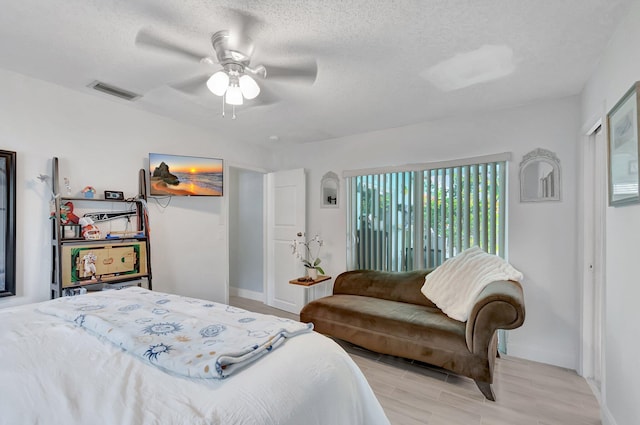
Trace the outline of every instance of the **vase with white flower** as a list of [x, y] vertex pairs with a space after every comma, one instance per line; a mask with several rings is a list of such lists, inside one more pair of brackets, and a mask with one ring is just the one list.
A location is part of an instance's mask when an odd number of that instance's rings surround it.
[[[316, 280], [318, 277], [318, 273], [324, 274], [324, 271], [320, 265], [321, 261], [319, 256], [320, 250], [323, 244], [323, 240], [316, 234], [313, 238], [307, 241], [303, 241], [298, 239], [294, 240], [291, 245], [294, 254], [300, 259], [307, 271], [307, 274], [310, 280]], [[305, 236], [301, 232], [297, 234], [298, 238]]]

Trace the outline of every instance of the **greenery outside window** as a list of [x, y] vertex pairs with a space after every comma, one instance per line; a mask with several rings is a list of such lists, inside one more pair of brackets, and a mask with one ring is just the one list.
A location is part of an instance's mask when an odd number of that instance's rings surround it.
[[348, 268], [393, 271], [403, 271], [434, 267], [467, 248], [476, 245], [490, 253], [505, 257], [506, 209], [506, 164], [508, 153], [489, 157], [464, 160], [454, 163], [416, 165], [410, 170], [375, 170], [371, 172], [347, 172], [349, 193], [348, 218], [349, 249]]

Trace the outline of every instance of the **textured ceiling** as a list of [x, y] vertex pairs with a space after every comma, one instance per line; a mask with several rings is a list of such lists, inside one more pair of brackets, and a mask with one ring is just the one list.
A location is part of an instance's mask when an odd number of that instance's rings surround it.
[[[547, 98], [562, 97], [579, 93], [598, 61], [617, 24], [632, 0], [314, 0], [224, 1], [191, 0], [2, 0], [0, 19], [0, 67], [98, 96], [107, 96], [86, 87], [96, 79], [142, 95], [137, 101], [112, 100], [210, 130], [214, 134], [236, 141], [263, 145], [311, 142], [431, 120], [448, 115], [512, 106]], [[203, 57], [215, 56], [209, 40], [214, 32], [237, 25], [237, 15], [231, 8], [250, 13], [258, 20], [251, 33], [256, 46], [251, 65], [265, 63], [286, 66], [315, 59], [319, 72], [313, 85], [257, 79], [265, 97], [276, 96], [279, 102], [262, 106], [247, 102], [236, 110], [237, 120], [221, 117], [221, 99], [204, 89], [185, 93], [184, 88], [219, 69], [219, 65], [206, 65], [181, 56], [135, 45], [136, 35], [143, 30]], [[278, 135], [279, 141], [270, 140], [271, 135]]]

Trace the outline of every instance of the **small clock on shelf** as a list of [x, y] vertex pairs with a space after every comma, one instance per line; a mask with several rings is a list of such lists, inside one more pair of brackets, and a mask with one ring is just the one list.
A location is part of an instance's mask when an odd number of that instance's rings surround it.
[[106, 190], [105, 189], [104, 194], [105, 199], [110, 200], [124, 200], [124, 196], [123, 192], [119, 191], [114, 191]]

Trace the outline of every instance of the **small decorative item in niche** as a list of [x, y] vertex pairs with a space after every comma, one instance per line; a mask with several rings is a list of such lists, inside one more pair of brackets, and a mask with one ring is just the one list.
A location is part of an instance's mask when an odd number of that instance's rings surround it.
[[327, 172], [323, 177], [321, 181], [321, 207], [326, 208], [338, 208], [339, 184], [339, 178], [335, 173], [331, 172]]
[[609, 205], [614, 207], [632, 204], [640, 202], [638, 163], [639, 147], [638, 143], [639, 123], [638, 124], [640, 82], [636, 82], [607, 114], [609, 175]]
[[119, 191], [112, 191], [106, 190], [105, 189], [104, 194], [105, 199], [110, 200], [124, 200], [124, 196], [123, 192]]
[[524, 155], [520, 165], [520, 202], [560, 201], [561, 178], [560, 173], [560, 161], [554, 152], [542, 148], [538, 148]]
[[86, 198], [90, 199], [94, 198], [96, 191], [93, 187], [89, 186], [86, 186], [82, 191], [83, 197]]

